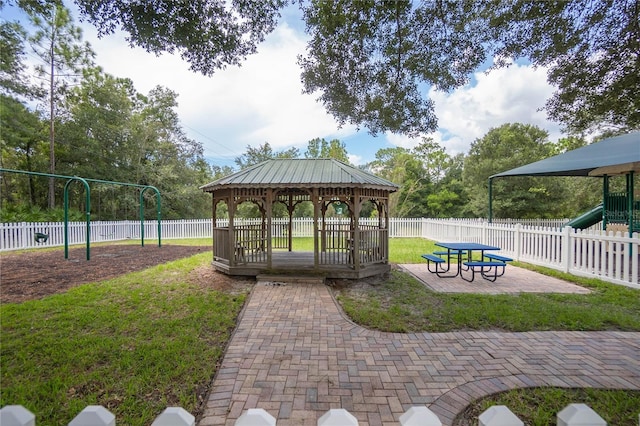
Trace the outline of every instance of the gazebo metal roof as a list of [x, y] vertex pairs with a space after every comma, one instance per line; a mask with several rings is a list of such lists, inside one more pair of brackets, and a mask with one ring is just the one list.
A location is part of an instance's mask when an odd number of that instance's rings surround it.
[[225, 188], [250, 187], [273, 188], [344, 187], [355, 187], [383, 189], [393, 192], [399, 188], [396, 184], [365, 171], [333, 159], [270, 159], [202, 186], [201, 189], [207, 192], [211, 192]]
[[640, 165], [640, 131], [610, 138], [570, 151], [494, 175], [490, 178], [513, 176], [586, 176], [599, 174], [596, 169], [603, 169], [601, 174], [609, 173], [606, 168], [618, 173], [637, 169]]

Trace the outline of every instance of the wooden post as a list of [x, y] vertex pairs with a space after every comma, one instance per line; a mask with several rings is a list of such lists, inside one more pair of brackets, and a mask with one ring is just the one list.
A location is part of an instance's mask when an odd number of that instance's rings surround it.
[[318, 225], [319, 213], [318, 215], [319, 203], [319, 193], [318, 188], [314, 187], [312, 191], [312, 202], [314, 207], [313, 227], [313, 233], [314, 255], [314, 268], [319, 268], [319, 258]]
[[272, 209], [274, 201], [274, 190], [268, 187], [266, 195], [266, 206], [265, 212], [267, 223], [266, 237], [267, 239], [267, 268], [270, 269], [272, 268]]

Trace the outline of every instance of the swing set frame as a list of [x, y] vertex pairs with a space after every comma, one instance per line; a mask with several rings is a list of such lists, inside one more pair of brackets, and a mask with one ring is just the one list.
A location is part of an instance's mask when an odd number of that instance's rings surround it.
[[[90, 190], [89, 182], [142, 188], [139, 195], [140, 205], [140, 230], [141, 246], [144, 247], [144, 193], [149, 189], [154, 190], [156, 197], [156, 211], [157, 219], [158, 247], [161, 247], [161, 196], [160, 192], [155, 186], [103, 180], [53, 174], [20, 170], [0, 168], [0, 173], [11, 173], [54, 178], [59, 179], [66, 179], [63, 196], [64, 202], [64, 251], [66, 260], [69, 256], [68, 230], [69, 188], [72, 182], [79, 182], [83, 185], [85, 190], [86, 218], [86, 261], [90, 260], [90, 219], [91, 215]], [[42, 233], [43, 236], [47, 234]]]

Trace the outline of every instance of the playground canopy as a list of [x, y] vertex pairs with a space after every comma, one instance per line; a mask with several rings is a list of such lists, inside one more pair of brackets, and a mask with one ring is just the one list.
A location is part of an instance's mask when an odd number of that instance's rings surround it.
[[[602, 220], [603, 230], [610, 224], [622, 224], [632, 233], [640, 230], [640, 201], [634, 187], [634, 174], [640, 171], [640, 132], [636, 132], [605, 139], [589, 145], [513, 169], [493, 175], [489, 179], [489, 221], [492, 221], [492, 182], [494, 178], [516, 176], [595, 176], [603, 178], [603, 203], [592, 210], [568, 223], [569, 226], [588, 227]], [[609, 191], [609, 176], [626, 175], [626, 191], [615, 193]]]
[[633, 171], [640, 172], [640, 131], [619, 136], [608, 138], [598, 142], [539, 161], [493, 175], [490, 179], [499, 177], [516, 176], [598, 176], [620, 174]]

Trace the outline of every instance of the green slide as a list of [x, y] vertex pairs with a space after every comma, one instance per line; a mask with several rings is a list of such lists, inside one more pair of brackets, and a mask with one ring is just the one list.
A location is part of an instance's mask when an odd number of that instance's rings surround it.
[[599, 203], [599, 205], [579, 216], [566, 223], [565, 226], [569, 226], [573, 228], [579, 229], [583, 229], [591, 227], [597, 223], [602, 221], [603, 215], [603, 205]]

